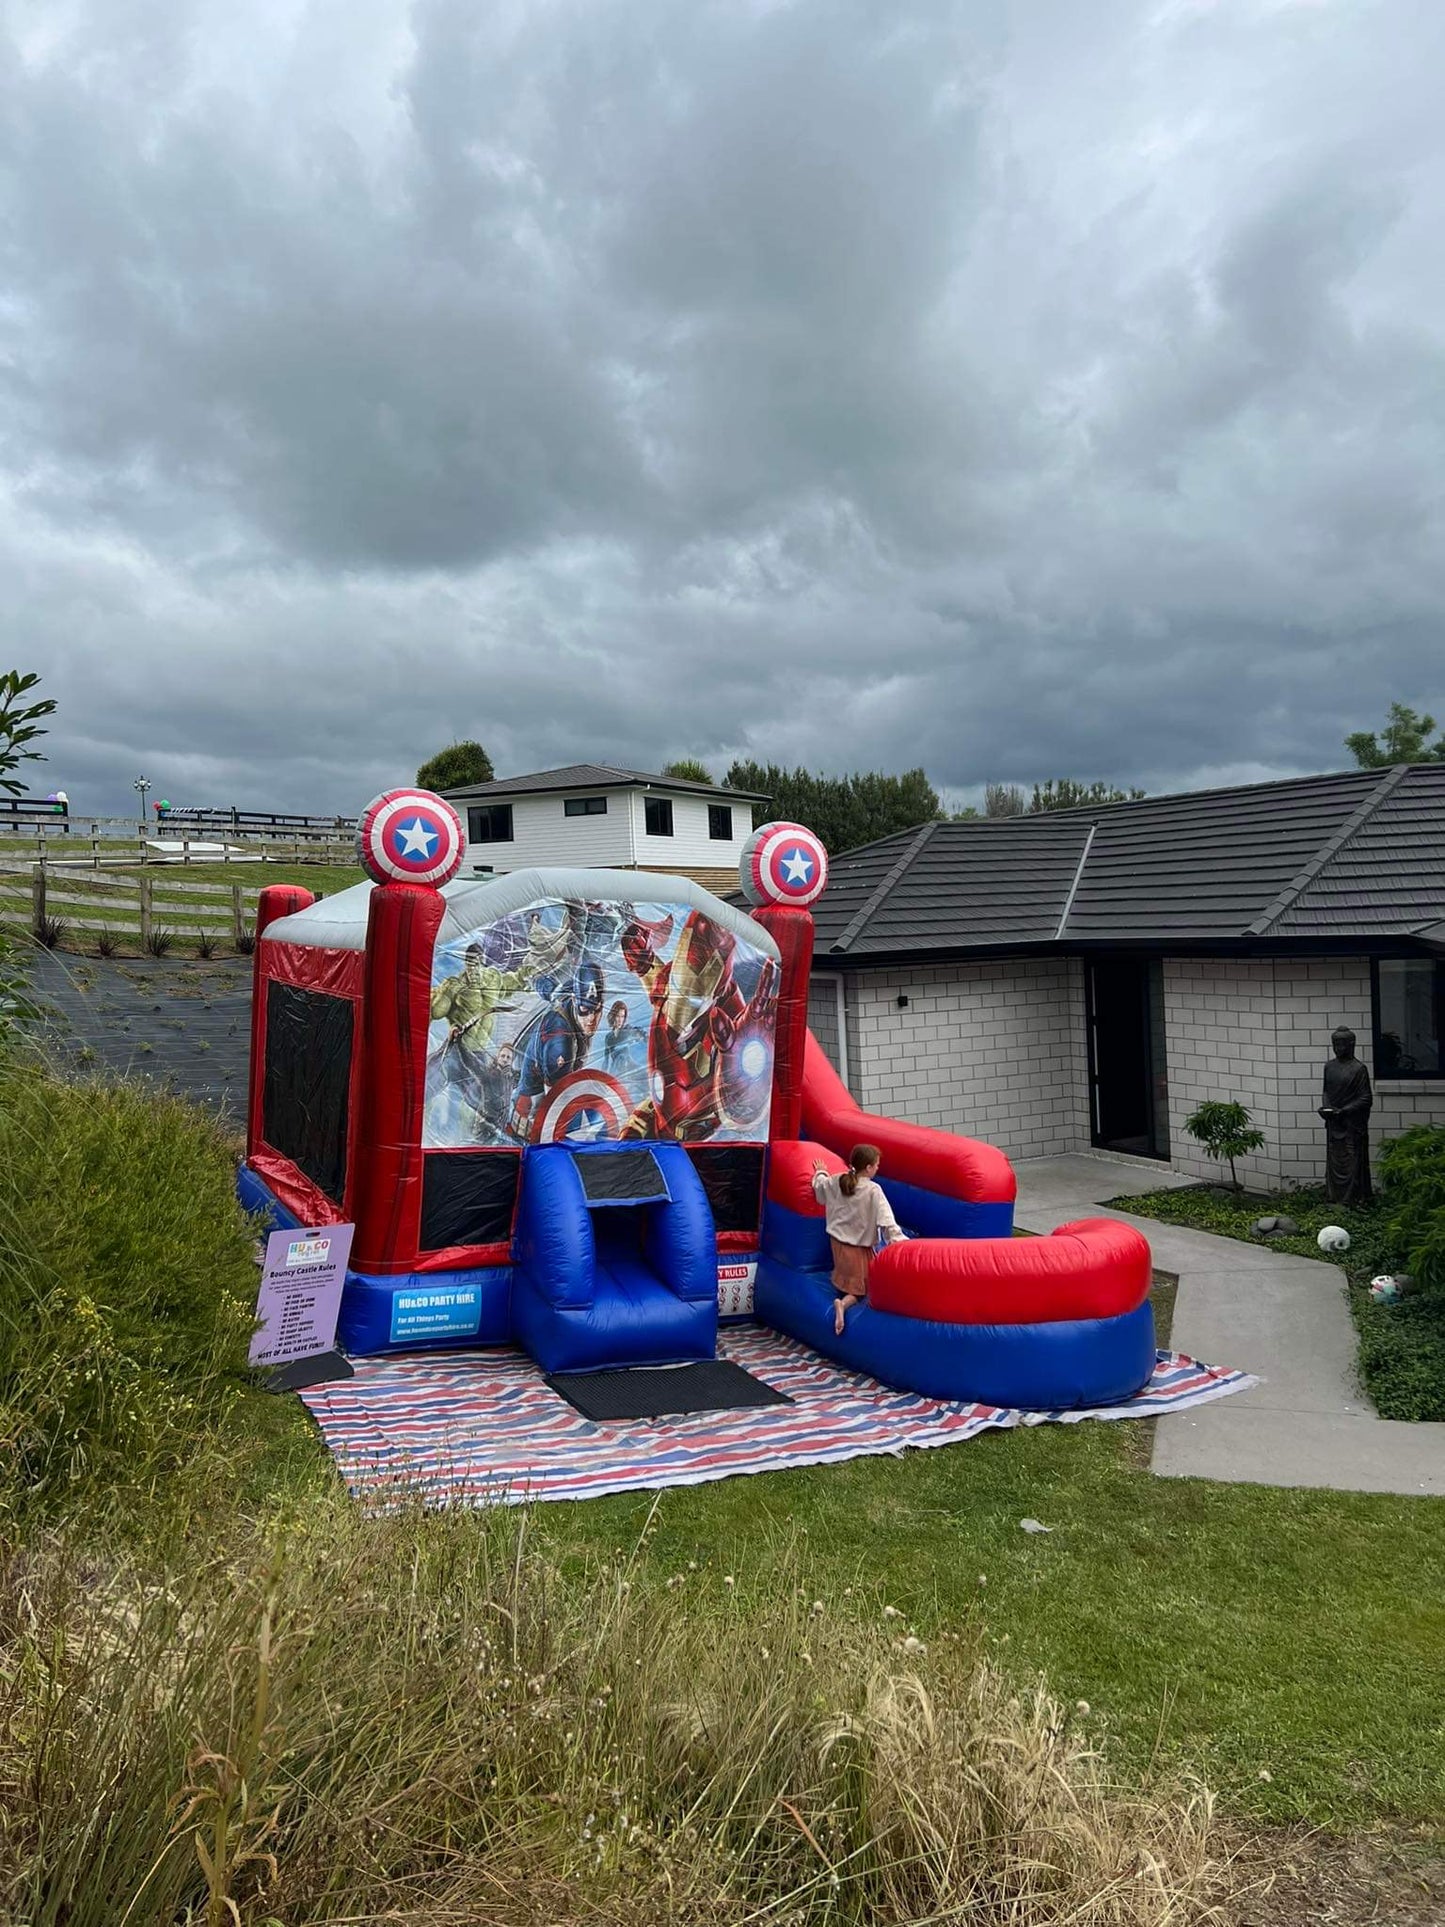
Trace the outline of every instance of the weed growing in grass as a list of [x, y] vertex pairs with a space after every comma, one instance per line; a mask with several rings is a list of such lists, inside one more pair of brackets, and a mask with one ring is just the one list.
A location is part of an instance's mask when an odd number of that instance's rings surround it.
[[1020, 1695], [963, 1643], [902, 1656], [888, 1631], [829, 1616], [827, 1669], [809, 1662], [820, 1631], [807, 1592], [786, 1584], [760, 1610], [723, 1597], [694, 1612], [641, 1586], [635, 1554], [561, 1572], [530, 1547], [525, 1516], [412, 1511], [367, 1521], [338, 1499], [319, 1499], [289, 1526], [160, 1568], [106, 1570], [54, 1541], [0, 1573], [0, 1771], [13, 1793], [0, 1845], [0, 1904], [27, 1921], [110, 1927], [121, 1920], [669, 1921], [683, 1927], [752, 1921], [899, 1923], [966, 1919], [980, 1927], [1180, 1927], [1205, 1920], [1222, 1881], [1208, 1796], [1183, 1781], [1132, 1790], [1113, 1783], [1079, 1721], [1039, 1689]]

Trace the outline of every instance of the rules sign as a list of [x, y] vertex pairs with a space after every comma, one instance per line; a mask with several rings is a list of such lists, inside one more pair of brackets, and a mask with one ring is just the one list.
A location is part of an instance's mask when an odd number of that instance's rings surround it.
[[354, 1226], [348, 1224], [275, 1231], [267, 1239], [262, 1281], [257, 1303], [258, 1330], [252, 1338], [249, 1355], [252, 1365], [282, 1365], [332, 1350]]

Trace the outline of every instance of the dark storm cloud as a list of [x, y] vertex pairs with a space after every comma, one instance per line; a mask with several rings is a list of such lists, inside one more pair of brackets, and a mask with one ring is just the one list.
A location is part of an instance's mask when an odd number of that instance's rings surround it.
[[42, 669], [61, 704], [50, 771], [82, 806], [118, 807], [140, 766], [177, 797], [349, 807], [456, 731], [481, 734], [504, 769], [593, 757], [654, 763], [677, 751], [890, 766], [922, 760], [943, 785], [1069, 772], [1162, 786], [1338, 764], [1343, 730], [1379, 718], [1390, 697], [1442, 702], [1442, 165], [1434, 97], [1445, 15], [1407, 0], [1157, 0], [1153, 3], [676, 5], [657, 0], [477, 7], [468, 0], [279, 0], [237, 11], [212, 0], [18, 0], [0, 39], [4, 279], [0, 302], [0, 542], [15, 659]]

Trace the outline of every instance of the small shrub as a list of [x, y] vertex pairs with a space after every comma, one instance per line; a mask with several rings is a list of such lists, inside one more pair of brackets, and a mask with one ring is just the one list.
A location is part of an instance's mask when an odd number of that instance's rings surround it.
[[1389, 1215], [1388, 1232], [1401, 1268], [1412, 1274], [1424, 1289], [1445, 1293], [1445, 1126], [1420, 1125], [1383, 1144], [1377, 1160]]
[[1250, 1112], [1241, 1103], [1229, 1101], [1208, 1101], [1201, 1104], [1185, 1122], [1185, 1132], [1199, 1142], [1209, 1156], [1229, 1163], [1231, 1187], [1237, 1191], [1240, 1187], [1235, 1168], [1235, 1159], [1263, 1147], [1266, 1140], [1263, 1132], [1252, 1126]]
[[254, 952], [256, 940], [253, 926], [244, 926], [235, 941], [235, 948], [238, 955], [249, 955]]
[[145, 941], [145, 947], [148, 953], [158, 958], [162, 958], [170, 954], [174, 947], [175, 940], [173, 932], [160, 927], [153, 927]]
[[198, 959], [206, 960], [213, 958], [217, 953], [219, 946], [219, 939], [212, 933], [200, 930], [197, 934], [196, 945]]
[[1361, 1274], [1352, 1283], [1351, 1304], [1359, 1334], [1361, 1378], [1382, 1418], [1416, 1422], [1445, 1421], [1445, 1298], [1437, 1291], [1423, 1290], [1389, 1306], [1373, 1303]]
[[33, 934], [37, 943], [42, 947], [49, 950], [57, 950], [65, 936], [67, 928], [64, 920], [46, 913], [36, 921]]
[[102, 929], [96, 935], [96, 954], [102, 958], [114, 958], [118, 953], [118, 941], [114, 933], [107, 929]]

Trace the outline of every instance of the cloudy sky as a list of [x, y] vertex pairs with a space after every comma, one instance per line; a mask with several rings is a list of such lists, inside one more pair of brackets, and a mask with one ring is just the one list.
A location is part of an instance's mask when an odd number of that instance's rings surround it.
[[0, 0], [0, 665], [39, 669], [60, 707], [38, 788], [65, 786], [77, 811], [127, 808], [138, 771], [174, 801], [350, 810], [458, 733], [485, 741], [501, 774], [593, 759], [653, 767], [675, 753], [927, 770], [960, 797], [987, 779], [1102, 776], [1159, 790], [1341, 766], [1345, 730], [1377, 722], [1393, 696], [1445, 712], [1445, 179], [1441, 0], [897, 0]]

